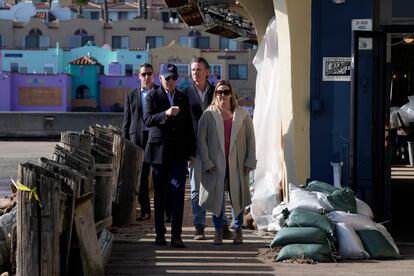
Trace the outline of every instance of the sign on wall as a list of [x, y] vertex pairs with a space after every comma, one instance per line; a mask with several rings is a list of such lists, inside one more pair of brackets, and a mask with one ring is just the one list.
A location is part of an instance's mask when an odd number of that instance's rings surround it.
[[62, 106], [62, 89], [59, 87], [19, 87], [18, 90], [19, 95], [18, 100], [19, 98], [18, 104], [21, 106]]
[[350, 81], [351, 79], [351, 57], [324, 57], [323, 60], [323, 81]]

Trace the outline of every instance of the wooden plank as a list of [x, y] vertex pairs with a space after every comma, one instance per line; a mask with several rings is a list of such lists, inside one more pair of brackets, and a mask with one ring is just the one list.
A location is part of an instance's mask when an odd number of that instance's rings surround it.
[[61, 142], [66, 145], [68, 145], [73, 148], [81, 150], [87, 153], [91, 153], [91, 136], [87, 134], [83, 133], [68, 131], [61, 133]]
[[96, 231], [94, 221], [92, 205], [90, 200], [86, 199], [79, 202], [76, 206], [74, 219], [76, 232], [78, 239], [82, 262], [83, 271], [85, 276], [104, 275], [104, 270], [102, 257], [100, 253]]
[[[16, 262], [16, 271], [17, 275], [29, 275], [38, 276], [40, 271], [39, 262], [39, 232], [37, 220], [38, 218], [38, 213], [37, 204], [29, 201], [30, 193], [18, 190], [17, 195], [18, 208], [17, 215], [17, 239]], [[34, 165], [27, 163], [23, 164], [20, 164], [18, 168], [18, 180], [24, 185], [32, 189], [37, 186], [36, 183], [36, 173], [30, 169]]]
[[95, 224], [96, 232], [98, 233], [104, 230], [105, 229], [109, 228], [112, 224], [112, 215], [101, 220], [96, 222]]
[[61, 184], [60, 182], [42, 175], [40, 177], [39, 195], [42, 201], [40, 228], [40, 241], [41, 239], [40, 257], [41, 264], [40, 275], [47, 276], [56, 276], [60, 275], [60, 256], [59, 233], [60, 217], [59, 219], [60, 211], [60, 200]]

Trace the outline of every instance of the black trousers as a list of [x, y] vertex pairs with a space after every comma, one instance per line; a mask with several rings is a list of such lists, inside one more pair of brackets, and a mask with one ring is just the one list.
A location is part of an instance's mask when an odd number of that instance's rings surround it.
[[[165, 236], [166, 230], [164, 223], [164, 214], [167, 200], [167, 196], [170, 197], [171, 203], [171, 212], [172, 218], [171, 233], [172, 239], [181, 237], [184, 206], [184, 197], [186, 177], [187, 167], [187, 161], [179, 162], [167, 165], [157, 164], [153, 164], [154, 197], [155, 227], [157, 236]], [[170, 193], [168, 194], [168, 188]]]
[[142, 168], [140, 182], [140, 186], [138, 196], [138, 201], [141, 207], [141, 216], [149, 214], [151, 214], [150, 201], [148, 182], [149, 182], [148, 179], [150, 171], [150, 164], [145, 162], [142, 164]]

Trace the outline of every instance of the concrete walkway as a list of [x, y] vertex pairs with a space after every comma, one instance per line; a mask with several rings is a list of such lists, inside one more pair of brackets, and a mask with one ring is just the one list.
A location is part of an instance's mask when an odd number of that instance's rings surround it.
[[[106, 267], [105, 273], [110, 276], [115, 275], [316, 275], [320, 276], [327, 275], [376, 275], [393, 276], [414, 275], [414, 245], [399, 245], [403, 258], [398, 260], [379, 261], [375, 260], [353, 261], [345, 261], [334, 263], [302, 264], [273, 262], [273, 258], [278, 253], [270, 249], [269, 245], [274, 235], [259, 236], [256, 230], [244, 230], [244, 245], [233, 245], [230, 240], [225, 241], [224, 245], [218, 246], [213, 245], [214, 228], [212, 227], [211, 215], [208, 215], [207, 239], [202, 241], [193, 241], [193, 233], [190, 197], [187, 189], [185, 205], [185, 215], [183, 233], [183, 240], [186, 245], [185, 249], [177, 249], [166, 246], [157, 246], [153, 244], [155, 237], [153, 221], [135, 222], [128, 228], [113, 228], [112, 232], [116, 234], [112, 254]], [[170, 228], [167, 226], [167, 242], [170, 237]]]

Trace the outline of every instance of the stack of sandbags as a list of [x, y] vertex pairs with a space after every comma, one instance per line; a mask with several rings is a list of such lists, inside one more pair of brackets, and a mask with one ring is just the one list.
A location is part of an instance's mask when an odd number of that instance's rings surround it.
[[290, 212], [286, 210], [283, 212], [286, 214], [285, 227], [278, 232], [271, 244], [271, 247], [283, 246], [283, 247], [275, 258], [276, 261], [281, 261], [294, 258], [309, 259], [320, 262], [328, 262], [334, 260], [333, 252], [334, 246], [334, 236], [335, 226], [329, 219], [321, 214], [316, 212], [300, 208], [296, 208]]
[[311, 181], [304, 190], [312, 192], [324, 193], [332, 208], [326, 215], [329, 219], [335, 223], [336, 233], [336, 238], [338, 242], [338, 255], [345, 259], [378, 259], [399, 258], [399, 253], [397, 246], [389, 233], [384, 226], [373, 221], [373, 213], [370, 207], [363, 201], [355, 197], [353, 191], [347, 188], [338, 188], [326, 183], [318, 181]]

